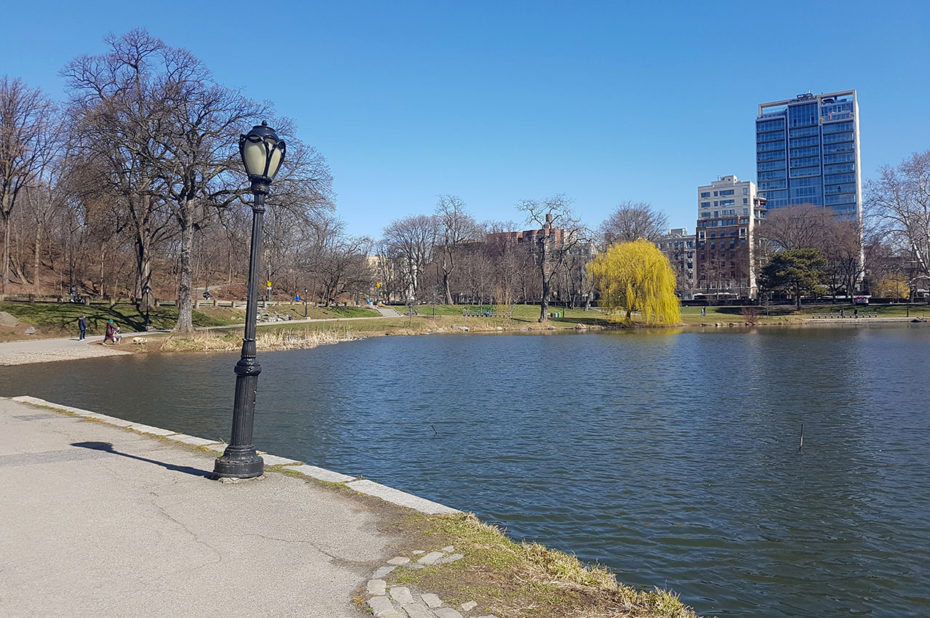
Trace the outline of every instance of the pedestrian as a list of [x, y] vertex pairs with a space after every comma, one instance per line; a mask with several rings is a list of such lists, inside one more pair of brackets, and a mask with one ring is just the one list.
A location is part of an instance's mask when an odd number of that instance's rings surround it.
[[83, 313], [78, 319], [78, 324], [80, 333], [79, 340], [84, 340], [86, 335], [86, 317]]
[[103, 341], [103, 345], [106, 345], [108, 340], [116, 344], [115, 335], [118, 329], [113, 319], [109, 319], [106, 327], [104, 340]]

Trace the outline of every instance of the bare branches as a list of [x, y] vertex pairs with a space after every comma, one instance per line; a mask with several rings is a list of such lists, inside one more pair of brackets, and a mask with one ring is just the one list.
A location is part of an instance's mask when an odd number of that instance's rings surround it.
[[618, 242], [632, 242], [640, 238], [644, 238], [654, 243], [666, 232], [668, 225], [667, 215], [655, 210], [648, 202], [636, 202], [626, 201], [620, 203], [611, 215], [600, 226], [599, 235], [606, 247]]
[[401, 262], [401, 276], [407, 287], [407, 296], [410, 301], [416, 300], [421, 284], [423, 274], [432, 258], [437, 236], [437, 218], [432, 216], [419, 215], [392, 222], [384, 231], [384, 243], [387, 254]]
[[866, 205], [869, 218], [892, 242], [907, 252], [916, 263], [919, 276], [930, 277], [930, 150], [922, 153], [915, 153], [896, 167], [882, 167], [880, 180], [868, 182]]
[[4, 248], [0, 273], [0, 293], [5, 293], [9, 275], [10, 253], [10, 217], [20, 192], [29, 184], [35, 181], [54, 150], [54, 143], [58, 138], [58, 132], [55, 128], [55, 107], [38, 89], [31, 89], [18, 79], [10, 80], [4, 76], [0, 82], [0, 217], [4, 230]]
[[473, 218], [466, 213], [464, 202], [456, 196], [442, 195], [439, 199], [435, 212], [438, 228], [440, 260], [439, 267], [442, 279], [442, 286], [447, 304], [453, 304], [453, 296], [450, 286], [451, 277], [456, 269], [458, 255], [466, 244], [479, 239], [479, 227]]

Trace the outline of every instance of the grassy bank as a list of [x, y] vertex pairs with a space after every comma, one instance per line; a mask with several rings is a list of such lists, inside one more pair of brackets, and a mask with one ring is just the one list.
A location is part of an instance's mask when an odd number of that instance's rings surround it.
[[[543, 332], [576, 330], [580, 328], [624, 328], [630, 325], [609, 320], [607, 314], [601, 311], [552, 307], [550, 313], [561, 313], [560, 317], [552, 317], [545, 323], [538, 323], [539, 305], [518, 305], [506, 306], [418, 305], [415, 315], [386, 319], [345, 321], [339, 329], [361, 336], [419, 334], [438, 332], [484, 332], [500, 331]], [[116, 321], [124, 332], [141, 331], [145, 326], [145, 314], [128, 303], [78, 305], [69, 303], [1, 302], [0, 311], [9, 314], [17, 323], [0, 322], [0, 341], [32, 338], [72, 336], [77, 333], [77, 319], [83, 312], [87, 317], [89, 334], [102, 334], [109, 319]], [[763, 307], [718, 306], [702, 307], [681, 307], [681, 322], [683, 326], [720, 325], [799, 325], [815, 316], [853, 317], [855, 311], [879, 318], [930, 317], [930, 306], [914, 305], [909, 308], [902, 305], [859, 306], [827, 304], [804, 306], [800, 312], [788, 304]], [[267, 311], [282, 319], [303, 320], [305, 311], [310, 319], [323, 320], [377, 317], [379, 313], [367, 307], [305, 307], [297, 302], [270, 306]], [[245, 309], [204, 305], [192, 313], [195, 327], [222, 326], [242, 326]], [[332, 322], [298, 324], [282, 321], [271, 324], [260, 324], [260, 333], [283, 329], [295, 334], [305, 331], [333, 330]], [[177, 310], [173, 305], [150, 309], [149, 318], [154, 329], [169, 330], [176, 324]], [[226, 349], [218, 341], [208, 343], [209, 338], [238, 342], [240, 335], [230, 337], [228, 333], [202, 337], [201, 345], [192, 345], [190, 349]], [[29, 327], [36, 329], [33, 335], [24, 335]], [[177, 349], [177, 338], [167, 349]], [[464, 317], [465, 312], [482, 314]], [[407, 307], [394, 307], [399, 311], [406, 311]], [[489, 310], [490, 316], [483, 316], [484, 310]], [[632, 326], [638, 325], [635, 314]]]
[[527, 616], [596, 617], [691, 618], [696, 615], [672, 593], [662, 590], [643, 590], [620, 584], [609, 570], [596, 566], [585, 566], [573, 556], [533, 543], [515, 543], [498, 528], [483, 523], [470, 514], [447, 516], [411, 515], [396, 524], [399, 532], [421, 551], [432, 551], [450, 545], [463, 556], [460, 560], [425, 569], [400, 566], [385, 578], [391, 583], [434, 592], [452, 607], [474, 600], [484, 613], [491, 613], [501, 618], [515, 618]]

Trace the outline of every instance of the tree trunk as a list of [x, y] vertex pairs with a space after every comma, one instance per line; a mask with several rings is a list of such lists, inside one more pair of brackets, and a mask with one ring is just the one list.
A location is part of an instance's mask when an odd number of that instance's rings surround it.
[[37, 223], [36, 230], [34, 252], [34, 266], [33, 281], [34, 293], [38, 294], [40, 285], [39, 277], [41, 261], [41, 244], [42, 224], [41, 221]]
[[137, 236], [135, 241], [136, 247], [136, 257], [137, 263], [134, 296], [139, 299], [143, 303], [151, 305], [151, 279], [152, 275], [151, 258], [150, 253], [146, 244], [142, 238]]
[[[7, 290], [7, 283], [9, 276], [10, 248], [10, 218], [7, 212], [6, 205], [4, 202], [0, 217], [4, 226], [4, 247], [2, 257], [2, 268], [0, 268], [0, 294], [6, 294]], [[3, 201], [6, 201], [6, 196]]]
[[445, 272], [443, 274], [443, 286], [445, 291], [446, 305], [454, 305], [452, 298], [451, 291], [449, 285], [449, 273]]
[[542, 292], [540, 317], [538, 321], [541, 323], [548, 321], [548, 308], [550, 288], [550, 282], [547, 276], [547, 269], [548, 253], [547, 238], [544, 238], [539, 241], [540, 249], [540, 258], [539, 262], [541, 279], [541, 288]]
[[180, 275], [178, 294], [178, 317], [175, 332], [184, 334], [193, 333], [192, 314], [193, 249], [194, 227], [189, 205], [185, 207], [182, 205], [181, 210], [182, 216], [180, 220], [181, 226]]
[[544, 277], [543, 280], [542, 287], [541, 312], [539, 322], [546, 322], [548, 319], [549, 293], [549, 284]]

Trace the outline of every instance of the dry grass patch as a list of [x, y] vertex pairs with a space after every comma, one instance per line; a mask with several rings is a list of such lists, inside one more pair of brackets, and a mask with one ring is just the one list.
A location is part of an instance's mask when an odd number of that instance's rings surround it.
[[[357, 339], [350, 331], [341, 330], [315, 330], [299, 329], [271, 329], [258, 331], [256, 338], [256, 346], [258, 351], [305, 349]], [[224, 331], [203, 331], [185, 336], [169, 335], [163, 339], [152, 338], [152, 342], [158, 345], [158, 350], [164, 352], [194, 352], [237, 351], [241, 349], [242, 341], [242, 333], [237, 330]]]
[[447, 545], [455, 545], [455, 551], [466, 556], [459, 561], [423, 569], [399, 568], [389, 576], [393, 582], [414, 587], [420, 591], [436, 593], [452, 607], [471, 600], [478, 602], [481, 613], [494, 613], [501, 618], [514, 618], [528, 616], [563, 617], [633, 617], [692, 618], [696, 615], [671, 592], [660, 590], [642, 590], [620, 584], [609, 570], [598, 566], [585, 566], [575, 557], [531, 543], [515, 543], [498, 528], [482, 523], [473, 514], [449, 516], [412, 516], [400, 524], [406, 534], [423, 538], [423, 550], [431, 550]]

